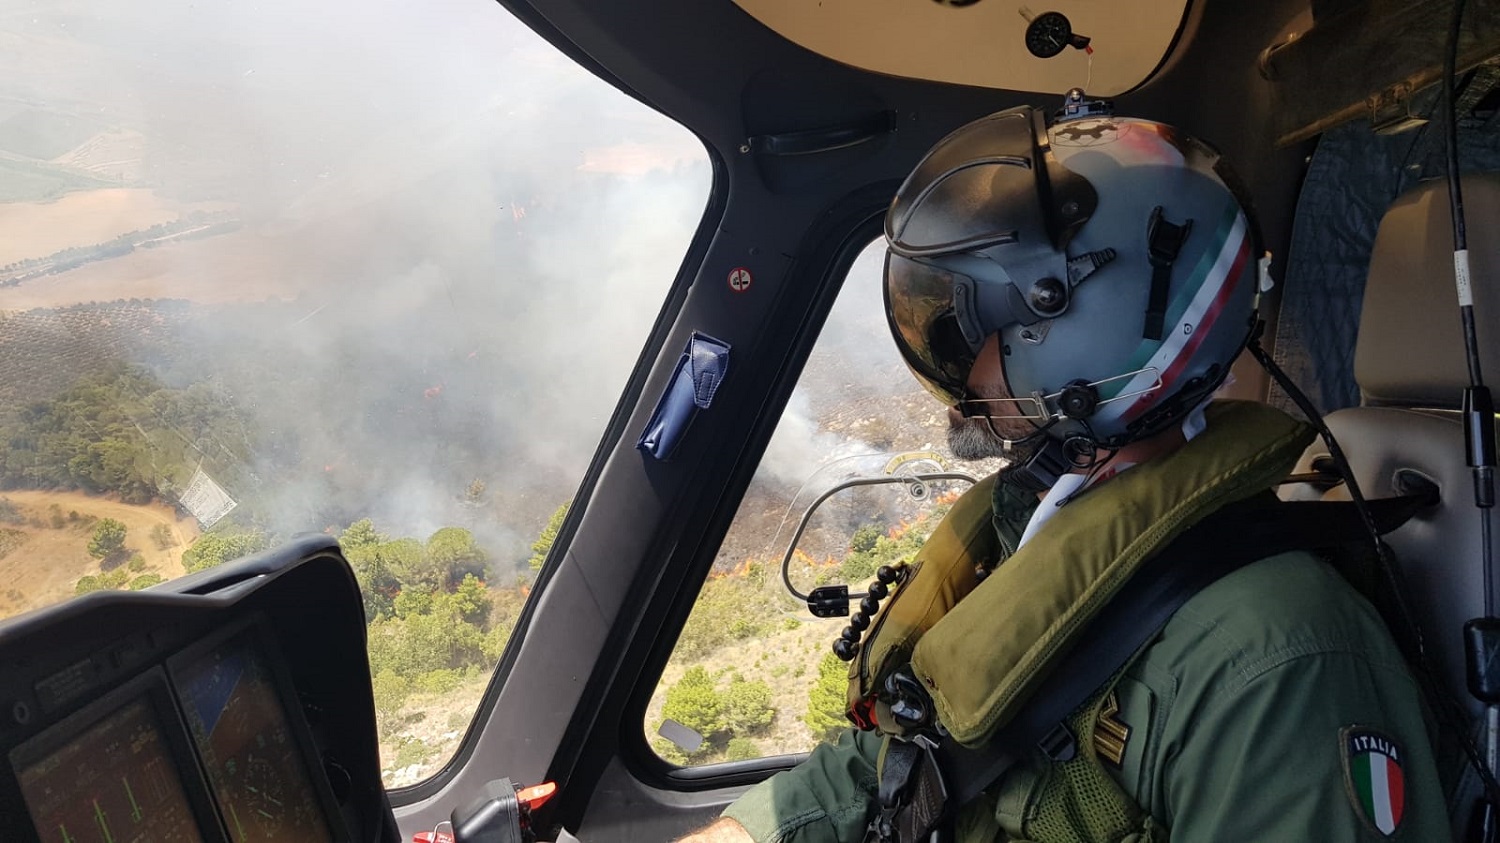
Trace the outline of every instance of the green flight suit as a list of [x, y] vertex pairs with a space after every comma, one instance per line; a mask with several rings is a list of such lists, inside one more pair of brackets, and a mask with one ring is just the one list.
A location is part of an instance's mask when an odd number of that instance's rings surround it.
[[[1106, 715], [1118, 765], [1099, 759], [1107, 773], [1154, 821], [1153, 843], [1170, 836], [1177, 841], [1413, 841], [1424, 843], [1449, 840], [1448, 816], [1430, 747], [1419, 691], [1379, 616], [1333, 569], [1309, 554], [1297, 552], [1264, 559], [1230, 574], [1193, 596], [1117, 679]], [[744, 826], [758, 843], [860, 842], [875, 804], [880, 735], [849, 730], [834, 744], [821, 745], [805, 762], [752, 788], [724, 812]], [[1076, 792], [1056, 805], [1058, 789], [1047, 785], [1060, 768], [1039, 755], [1011, 772], [960, 816], [959, 840], [965, 843], [997, 841], [1092, 841], [1078, 829], [1089, 823], [1066, 820], [1090, 809]], [[1031, 511], [1001, 486], [993, 499], [994, 526], [1008, 555]], [[1092, 752], [1100, 729], [1079, 739]], [[1130, 843], [1144, 838], [1121, 833], [1110, 839]], [[1380, 762], [1381, 778], [1372, 785], [1372, 763]], [[1355, 751], [1375, 746], [1385, 753]]]
[[[1105, 767], [1126, 792], [1178, 841], [1408, 841], [1434, 843], [1451, 839], [1446, 810], [1422, 714], [1420, 693], [1377, 614], [1332, 569], [1305, 553], [1291, 553], [1257, 562], [1221, 579], [1188, 601], [1115, 685], [1120, 710], [1112, 719], [1130, 729], [1120, 767]], [[726, 810], [760, 843], [816, 843], [861, 840], [874, 797], [879, 736], [850, 730], [835, 744], [819, 746], [805, 763], [756, 786]], [[1389, 736], [1400, 748], [1404, 785], [1396, 835], [1384, 836], [1359, 804], [1359, 783], [1344, 770], [1352, 759], [1343, 739], [1350, 728]], [[1013, 771], [992, 791], [990, 804], [966, 813], [961, 841], [1022, 841], [1038, 808], [1035, 800], [1047, 762], [1039, 757], [1029, 767]]]

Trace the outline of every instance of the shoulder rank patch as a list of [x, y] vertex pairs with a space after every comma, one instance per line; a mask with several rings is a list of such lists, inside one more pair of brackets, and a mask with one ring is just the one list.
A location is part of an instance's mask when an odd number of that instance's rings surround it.
[[1094, 728], [1093, 743], [1097, 755], [1118, 769], [1122, 766], [1127, 744], [1131, 733], [1131, 727], [1119, 719], [1120, 707], [1116, 691], [1111, 689], [1102, 702]]
[[1405, 795], [1403, 762], [1405, 754], [1394, 740], [1375, 730], [1358, 726], [1349, 726], [1340, 730], [1339, 738], [1345, 776], [1346, 790], [1356, 811], [1367, 826], [1385, 837], [1392, 837], [1400, 827], [1404, 815]]

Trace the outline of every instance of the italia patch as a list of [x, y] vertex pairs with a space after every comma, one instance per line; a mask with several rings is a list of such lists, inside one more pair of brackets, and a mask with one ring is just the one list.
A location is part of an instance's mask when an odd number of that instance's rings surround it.
[[1400, 827], [1403, 819], [1406, 798], [1403, 763], [1405, 754], [1394, 740], [1375, 730], [1358, 726], [1350, 726], [1340, 730], [1340, 744], [1344, 768], [1346, 789], [1356, 811], [1368, 827], [1385, 837], [1392, 837]]

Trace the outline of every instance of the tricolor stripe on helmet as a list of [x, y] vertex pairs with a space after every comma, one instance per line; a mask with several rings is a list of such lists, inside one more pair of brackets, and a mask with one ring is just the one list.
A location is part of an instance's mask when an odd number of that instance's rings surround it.
[[[1232, 205], [1214, 233], [1214, 245], [1204, 252], [1190, 276], [1170, 302], [1166, 322], [1170, 333], [1161, 343], [1144, 339], [1125, 367], [1125, 371], [1141, 371], [1127, 382], [1118, 382], [1102, 397], [1109, 398], [1141, 392], [1151, 387], [1160, 372], [1161, 387], [1129, 403], [1122, 402], [1115, 416], [1128, 421], [1143, 412], [1164, 394], [1169, 394], [1212, 328], [1220, 312], [1243, 281], [1251, 244], [1246, 217]], [[1190, 332], [1183, 332], [1183, 325], [1191, 326]]]

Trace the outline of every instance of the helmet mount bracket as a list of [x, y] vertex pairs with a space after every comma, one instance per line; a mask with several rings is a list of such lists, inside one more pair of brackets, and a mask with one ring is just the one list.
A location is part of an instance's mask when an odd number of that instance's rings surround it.
[[1143, 335], [1146, 340], [1160, 341], [1164, 338], [1165, 320], [1172, 267], [1192, 228], [1193, 220], [1189, 218], [1181, 225], [1172, 224], [1163, 217], [1163, 206], [1156, 206], [1151, 214], [1148, 226], [1148, 256], [1152, 271]]

